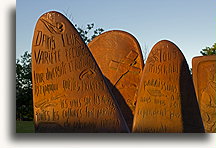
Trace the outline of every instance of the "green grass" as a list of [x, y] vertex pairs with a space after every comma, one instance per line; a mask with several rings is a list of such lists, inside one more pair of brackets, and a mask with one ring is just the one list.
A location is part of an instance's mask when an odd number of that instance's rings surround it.
[[34, 127], [34, 122], [32, 121], [16, 121], [16, 133], [34, 133], [35, 132]]

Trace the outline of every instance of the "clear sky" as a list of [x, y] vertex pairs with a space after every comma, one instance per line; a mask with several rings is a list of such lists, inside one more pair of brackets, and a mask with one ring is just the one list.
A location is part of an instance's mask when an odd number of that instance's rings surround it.
[[25, 51], [31, 51], [31, 44], [34, 28], [38, 18], [44, 13], [51, 10], [55, 10], [64, 14], [65, 11], [72, 15], [72, 23], [82, 27], [89, 23], [95, 23], [96, 27], [102, 27], [105, 31], [117, 29], [127, 31], [136, 37], [143, 49], [146, 45], [149, 53], [154, 44], [161, 40], [166, 39], [175, 43], [182, 51], [190, 67], [192, 58], [196, 56], [201, 56], [200, 51], [207, 46], [212, 46], [216, 38], [216, 0], [57, 0], [17, 0], [16, 17], [16, 55], [18, 59]]

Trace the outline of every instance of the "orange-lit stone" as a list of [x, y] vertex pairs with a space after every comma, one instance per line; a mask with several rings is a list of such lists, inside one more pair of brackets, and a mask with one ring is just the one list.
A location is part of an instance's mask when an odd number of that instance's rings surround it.
[[166, 133], [170, 132], [174, 133], [179, 132], [203, 132], [203, 127], [202, 122], [194, 89], [192, 80], [187, 63], [183, 55], [177, 46], [170, 42], [165, 40], [163, 40], [154, 45], [148, 57], [142, 76], [138, 96], [134, 118], [133, 127], [133, 132], [151, 132]]
[[138, 41], [130, 34], [126, 32], [122, 31], [115, 30], [113, 31], [109, 31], [102, 34], [98, 36], [89, 43], [88, 46], [99, 66], [103, 74], [106, 78], [110, 88], [116, 98], [125, 119], [130, 129], [132, 128], [133, 115], [135, 108], [136, 99], [141, 76], [141, 73], [143, 69], [144, 64], [142, 55], [140, 47]]
[[91, 53], [72, 24], [60, 13], [52, 11], [44, 14], [40, 17], [36, 25], [32, 45], [32, 69], [33, 91], [34, 113], [35, 126], [37, 132], [128, 132], [128, 129], [120, 111], [106, 85], [102, 74]]
[[193, 79], [197, 97], [200, 106], [200, 110], [203, 121], [205, 132], [211, 133], [216, 132], [216, 55], [211, 55], [213, 56], [201, 56], [193, 58], [192, 63]]

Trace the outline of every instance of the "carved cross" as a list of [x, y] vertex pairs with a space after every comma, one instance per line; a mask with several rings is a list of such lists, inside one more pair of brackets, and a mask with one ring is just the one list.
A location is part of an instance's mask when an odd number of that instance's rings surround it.
[[114, 86], [129, 72], [140, 73], [141, 69], [137, 67], [133, 66], [137, 63], [136, 60], [138, 56], [138, 53], [132, 50], [127, 54], [127, 56], [122, 59], [121, 62], [116, 61], [112, 60], [110, 61], [109, 66], [111, 68], [116, 69], [116, 72], [114, 76], [113, 76], [115, 81]]

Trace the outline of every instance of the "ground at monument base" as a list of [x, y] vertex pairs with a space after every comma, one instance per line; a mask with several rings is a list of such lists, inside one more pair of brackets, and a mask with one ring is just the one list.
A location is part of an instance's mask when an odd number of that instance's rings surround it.
[[35, 132], [34, 127], [34, 122], [32, 121], [16, 121], [16, 133], [34, 133]]

